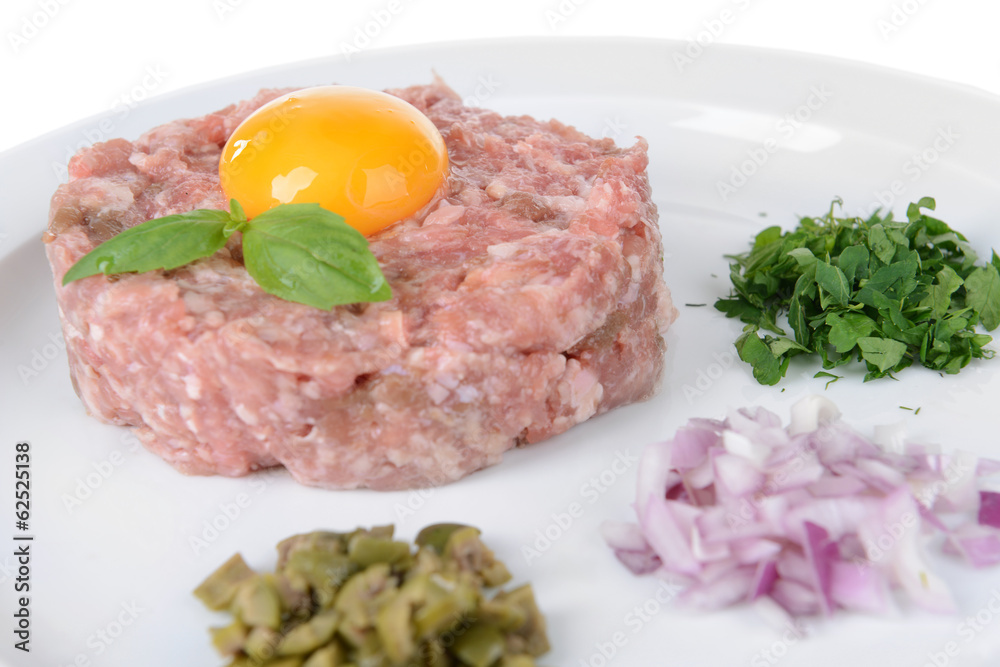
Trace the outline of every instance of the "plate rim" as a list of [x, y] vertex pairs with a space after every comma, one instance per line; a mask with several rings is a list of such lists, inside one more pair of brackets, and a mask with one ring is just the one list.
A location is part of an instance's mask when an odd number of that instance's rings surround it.
[[[674, 40], [659, 40], [651, 38], [591, 38], [568, 37], [555, 40], [551, 38], [506, 38], [479, 41], [463, 40], [452, 42], [436, 42], [410, 46], [391, 47], [371, 51], [366, 57], [392, 60], [416, 51], [429, 52], [437, 49], [473, 46], [486, 46], [494, 48], [499, 44], [523, 44], [527, 42], [543, 42], [548, 46], [551, 41], [572, 42], [587, 47], [595, 43], [611, 45], [626, 43], [631, 46], [638, 42], [647, 42], [657, 46], [673, 44], [683, 47], [687, 43]], [[342, 56], [325, 56], [317, 58], [263, 68], [200, 84], [195, 84], [151, 98], [136, 106], [137, 113], [157, 104], [170, 102], [180, 97], [197, 96], [203, 91], [222, 82], [233, 82], [265, 75], [269, 72], [289, 71], [299, 66], [343, 61]], [[716, 45], [726, 58], [734, 58], [746, 53], [754, 55], [769, 54], [782, 59], [790, 53], [797, 59], [803, 54], [793, 51], [731, 45]], [[10, 150], [20, 149], [38, 142], [50, 142], [62, 132], [76, 132], [78, 127], [87, 127], [96, 120], [105, 116], [107, 112], [80, 120], [19, 145]], [[847, 71], [856, 66], [863, 70], [877, 70], [895, 77], [901, 72], [888, 68], [836, 58], [806, 54], [807, 59], [832, 63], [837, 67], [847, 66]], [[24, 243], [0, 245], [0, 262], [13, 254], [24, 250]], [[936, 80], [920, 75], [902, 72], [904, 76], [924, 82]], [[1000, 102], [1000, 97], [981, 91], [991, 103]], [[11, 151], [4, 151], [0, 156], [0, 169], [6, 157]], [[24, 197], [15, 192], [11, 192], [15, 200], [24, 202]], [[948, 85], [963, 88], [963, 84], [944, 81]], [[978, 95], [980, 91], [972, 90]]]
[[[384, 59], [392, 60], [408, 54], [421, 54], [439, 50], [497, 49], [503, 47], [534, 48], [640, 48], [644, 49], [685, 47], [690, 43], [681, 40], [648, 37], [605, 36], [515, 36], [490, 38], [481, 40], [465, 39], [428, 42], [375, 48], [365, 51], [360, 58], [365, 60]], [[952, 93], [974, 97], [986, 102], [1000, 105], [1000, 96], [973, 85], [854, 59], [795, 50], [726, 43], [712, 43], [708, 48], [733, 60], [740, 56], [762, 56], [794, 61], [811, 62], [825, 66], [852, 69], [871, 75], [906, 80], [912, 84], [933, 86], [946, 89]], [[349, 60], [346, 54], [336, 53], [328, 55], [294, 61], [241, 72], [211, 80], [192, 84], [153, 96], [136, 104], [134, 110], [143, 110], [154, 105], [201, 92], [224, 83], [236, 83], [269, 74], [328, 63], [335, 65], [347, 64]], [[90, 125], [112, 113], [107, 110], [77, 120], [53, 129], [0, 152], [0, 168], [11, 154], [18, 153], [50, 140], [52, 136]]]

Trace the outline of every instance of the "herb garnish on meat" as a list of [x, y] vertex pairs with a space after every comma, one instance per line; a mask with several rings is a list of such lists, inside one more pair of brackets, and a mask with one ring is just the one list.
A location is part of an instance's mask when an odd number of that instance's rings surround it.
[[281, 298], [326, 310], [336, 305], [389, 300], [391, 290], [362, 234], [345, 223], [342, 217], [315, 204], [280, 204], [248, 221], [238, 201], [232, 199], [230, 211], [204, 209], [153, 219], [126, 230], [105, 242], [83, 257], [65, 273], [62, 285], [100, 273], [111, 274], [173, 269], [212, 255], [223, 247], [234, 232], [242, 232], [244, 263], [249, 274], [265, 291]]

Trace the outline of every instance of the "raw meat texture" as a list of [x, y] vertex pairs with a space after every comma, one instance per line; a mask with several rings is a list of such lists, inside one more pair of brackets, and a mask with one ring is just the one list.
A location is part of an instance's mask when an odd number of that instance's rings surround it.
[[556, 121], [543, 122], [466, 107], [446, 85], [439, 83], [391, 91], [429, 115], [446, 140], [451, 162], [450, 178], [422, 211], [369, 239], [394, 293], [392, 301], [322, 310], [280, 300], [262, 291], [243, 269], [238, 234], [216, 255], [174, 271], [87, 278], [61, 287], [62, 274], [81, 256], [118, 232], [152, 218], [203, 208], [226, 208], [216, 165], [228, 135], [253, 110], [287, 90], [263, 90], [254, 98], [203, 117], [167, 123], [130, 142], [119, 138], [84, 150], [70, 161], [70, 180], [54, 193], [46, 238], [74, 386], [91, 414], [104, 421], [134, 428], [146, 447], [185, 473], [237, 476], [281, 464], [301, 483], [332, 488], [398, 489], [443, 484], [500, 461], [505, 450], [551, 437], [595, 415], [651, 396], [663, 371], [663, 334], [677, 315], [662, 279], [661, 239], [647, 176], [646, 142], [622, 150], [609, 139], [595, 140]]

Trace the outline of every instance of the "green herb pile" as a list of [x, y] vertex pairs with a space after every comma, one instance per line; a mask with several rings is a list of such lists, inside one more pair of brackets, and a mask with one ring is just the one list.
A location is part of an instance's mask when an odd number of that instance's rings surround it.
[[216, 649], [230, 660], [231, 667], [536, 667], [535, 658], [549, 651], [545, 620], [538, 608], [530, 585], [488, 593], [511, 579], [508, 569], [480, 539], [479, 529], [457, 524], [437, 524], [424, 528], [415, 539], [416, 546], [393, 539], [393, 526], [382, 526], [345, 533], [317, 532], [293, 536], [278, 544], [278, 565], [274, 573], [255, 573], [237, 553], [193, 591], [211, 610], [228, 610], [234, 618], [229, 625], [210, 629]]
[[244, 263], [249, 274], [265, 291], [283, 299], [327, 310], [336, 305], [383, 301], [391, 299], [391, 290], [364, 236], [344, 222], [342, 217], [312, 203], [278, 205], [248, 221], [242, 208], [236, 200], [230, 200], [231, 211], [204, 209], [153, 219], [126, 230], [101, 244], [74, 264], [63, 277], [63, 285], [94, 275], [174, 269], [212, 255], [221, 249], [235, 232], [241, 232]]
[[[965, 237], [923, 211], [936, 209], [933, 198], [924, 198], [908, 207], [905, 223], [877, 212], [867, 219], [835, 217], [834, 208], [843, 203], [836, 199], [825, 217], [803, 217], [795, 230], [783, 233], [779, 226], [769, 227], [758, 234], [749, 252], [730, 257], [733, 294], [714, 303], [717, 309], [748, 324], [735, 344], [740, 358], [752, 366], [754, 376], [761, 384], [774, 385], [785, 375], [790, 358], [800, 354], [818, 354], [827, 370], [858, 359], [867, 365], [866, 381], [889, 376], [915, 363], [946, 373], [956, 373], [973, 359], [993, 357], [992, 350], [983, 349], [993, 338], [973, 330], [978, 323], [991, 332], [1000, 324], [1000, 259], [994, 251], [991, 262], [977, 265], [977, 256]], [[781, 327], [786, 316], [791, 336]]]

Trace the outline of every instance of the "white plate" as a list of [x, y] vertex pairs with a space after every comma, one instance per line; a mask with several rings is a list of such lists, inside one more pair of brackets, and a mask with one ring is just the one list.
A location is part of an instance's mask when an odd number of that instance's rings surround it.
[[[979, 251], [1000, 246], [996, 197], [1000, 184], [999, 100], [965, 88], [844, 62], [717, 45], [681, 69], [674, 57], [686, 45], [657, 41], [572, 39], [459, 43], [365, 53], [351, 61], [322, 60], [268, 70], [168, 95], [123, 114], [86, 120], [0, 155], [0, 277], [3, 319], [0, 354], [4, 489], [10, 488], [14, 441], [28, 440], [32, 451], [31, 659], [12, 649], [13, 557], [1, 555], [3, 658], [20, 665], [217, 665], [205, 629], [221, 619], [204, 610], [189, 592], [205, 575], [238, 550], [257, 568], [274, 567], [274, 543], [295, 532], [393, 522], [407, 539], [428, 522], [459, 521], [477, 524], [519, 581], [531, 580], [549, 620], [553, 649], [545, 664], [599, 667], [611, 661], [629, 666], [678, 665], [922, 665], [936, 658], [963, 665], [993, 665], [1000, 654], [1000, 603], [1000, 567], [978, 573], [949, 559], [933, 558], [954, 589], [963, 617], [979, 614], [980, 632], [961, 625], [962, 618], [929, 615], [906, 605], [898, 616], [883, 618], [843, 613], [830, 620], [808, 620], [808, 640], [769, 628], [747, 608], [700, 615], [657, 600], [668, 595], [653, 578], [634, 578], [617, 563], [596, 532], [602, 520], [630, 518], [636, 456], [645, 444], [668, 436], [691, 416], [722, 416], [729, 408], [759, 402], [786, 418], [790, 404], [809, 393], [825, 391], [816, 363], [795, 363], [780, 388], [759, 387], [733, 355], [732, 342], [741, 326], [708, 307], [685, 307], [686, 303], [709, 303], [729, 290], [724, 253], [742, 250], [754, 232], [767, 224], [793, 225], [797, 214], [820, 214], [838, 194], [851, 212], [870, 207], [897, 180], [896, 212], [924, 194], [937, 197], [940, 216], [968, 234]], [[331, 492], [299, 487], [280, 471], [240, 480], [184, 477], [134, 445], [127, 432], [88, 418], [70, 385], [48, 267], [39, 240], [61, 162], [86, 137], [134, 136], [162, 121], [209, 112], [267, 86], [311, 85], [334, 81], [376, 88], [426, 82], [434, 69], [458, 91], [502, 112], [558, 118], [594, 135], [608, 134], [627, 144], [637, 133], [650, 140], [650, 172], [666, 245], [666, 276], [682, 315], [669, 333], [665, 386], [654, 400], [615, 411], [544, 443], [510, 453], [502, 464], [444, 488], [412, 493]], [[879, 423], [904, 421], [914, 439], [996, 455], [1000, 362], [976, 362], [955, 378], [911, 368], [893, 380], [862, 384], [856, 371], [824, 392], [862, 432]], [[736, 170], [753, 171], [753, 153], [763, 165], [724, 202], [717, 189]], [[4, 491], [4, 514], [13, 535], [12, 494]], [[582, 514], [566, 525], [574, 502]], [[525, 546], [540, 552], [529, 563]], [[898, 406], [921, 407], [919, 416]]]

